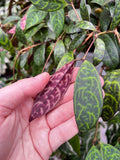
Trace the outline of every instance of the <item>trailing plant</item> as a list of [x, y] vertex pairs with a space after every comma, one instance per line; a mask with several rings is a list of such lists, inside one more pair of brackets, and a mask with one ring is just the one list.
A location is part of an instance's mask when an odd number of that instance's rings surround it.
[[[72, 74], [76, 61], [80, 61], [82, 62], [76, 78], [74, 89], [74, 105], [75, 119], [80, 133], [61, 146], [58, 150], [54, 152], [50, 159], [54, 159], [54, 155], [62, 159], [72, 160], [83, 159], [81, 160], [98, 159], [103, 159], [108, 160], [112, 159], [116, 160], [120, 160], [120, 109], [119, 105], [120, 99], [120, 23], [120, 0], [43, 0], [17, 1], [9, 0], [8, 13], [7, 18], [1, 17], [2, 22], [0, 26], [0, 66], [1, 82], [2, 86], [6, 85], [17, 80], [37, 75], [45, 71], [49, 72], [52, 75], [48, 84], [41, 94], [39, 93], [35, 101], [31, 115], [30, 121], [45, 114], [55, 107], [56, 105], [61, 99], [69, 86]], [[101, 141], [102, 130], [100, 128], [105, 125], [106, 127], [106, 144]], [[100, 82], [99, 73], [104, 79], [104, 85], [105, 97], [103, 100], [102, 89]], [[12, 12], [12, 6], [19, 6], [18, 15], [14, 15]], [[88, 54], [92, 54], [93, 61], [91, 62], [87, 60]], [[80, 53], [85, 53], [81, 59], [77, 58]], [[100, 66], [101, 68], [100, 72], [96, 71], [96, 67]], [[47, 95], [48, 100], [46, 104], [43, 103]], [[4, 3], [0, 3], [1, 7]], [[99, 119], [102, 118], [102, 123]], [[61, 93], [59, 96], [58, 92]]]

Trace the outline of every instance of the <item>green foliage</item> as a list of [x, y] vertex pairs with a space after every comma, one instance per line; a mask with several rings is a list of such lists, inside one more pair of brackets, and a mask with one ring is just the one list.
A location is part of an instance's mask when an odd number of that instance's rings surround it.
[[[29, 0], [29, 2], [25, 0], [14, 3], [11, 5], [11, 9], [7, 6], [10, 2], [10, 0], [6, 1], [0, 2], [0, 8], [3, 7], [8, 8], [7, 14], [3, 11], [0, 17], [0, 77], [0, 87], [6, 85], [13, 80], [13, 70], [15, 71], [14, 80], [22, 79], [28, 77], [35, 76], [41, 73], [44, 67], [44, 71], [49, 72], [51, 75], [67, 63], [75, 59], [78, 61], [78, 55], [81, 54], [80, 65], [81, 65], [75, 81], [74, 92], [74, 103], [75, 119], [78, 125], [79, 133], [69, 141], [62, 145], [58, 150], [54, 152], [54, 155], [64, 160], [75, 160], [80, 159], [84, 160], [93, 159], [106, 159], [120, 159], [119, 152], [116, 148], [120, 148], [119, 140], [120, 138], [120, 64], [120, 0], [74, 0], [75, 1], [67, 0]], [[105, 123], [107, 144], [101, 143], [101, 136], [103, 132], [100, 128], [103, 123], [99, 123], [99, 118], [102, 118]], [[95, 67], [101, 66], [100, 74], [104, 79], [104, 84], [103, 88], [105, 92], [105, 98], [102, 97], [102, 89], [99, 77]], [[89, 59], [89, 52], [91, 52], [92, 58], [92, 63], [91, 63], [85, 59]], [[14, 13], [14, 8], [17, 11]]]
[[33, 4], [34, 5], [39, 9], [45, 11], [49, 11], [49, 12], [58, 10], [65, 7], [66, 5], [67, 7], [67, 2], [66, 4], [65, 0], [58, 0], [60, 1], [54, 0], [36, 0], [38, 1], [34, 0], [30, 0]]
[[[89, 62], [88, 61], [84, 61], [79, 70], [76, 78], [74, 92], [74, 109], [76, 120], [78, 127], [79, 131], [85, 131], [93, 127], [96, 123], [101, 113], [102, 108], [103, 104], [102, 90], [99, 77], [97, 72], [93, 65]], [[87, 98], [88, 97], [90, 98]]]

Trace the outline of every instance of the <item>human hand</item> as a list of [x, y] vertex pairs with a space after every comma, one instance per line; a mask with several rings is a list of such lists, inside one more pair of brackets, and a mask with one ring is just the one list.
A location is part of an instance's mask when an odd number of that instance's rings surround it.
[[[33, 78], [24, 79], [19, 81], [0, 90], [0, 159], [3, 160], [47, 160], [52, 153], [54, 151], [62, 144], [66, 141], [73, 137], [78, 131], [77, 126], [75, 120], [73, 106], [73, 100], [74, 82], [79, 68], [75, 68], [73, 73], [72, 80], [71, 84], [62, 100], [57, 106], [56, 108], [47, 114], [41, 117], [36, 119], [29, 123], [29, 119], [32, 108], [34, 101], [34, 99], [38, 93], [38, 92], [42, 91], [49, 80], [49, 74], [47, 73], [40, 74], [40, 75]], [[103, 79], [100, 80], [103, 86]]]

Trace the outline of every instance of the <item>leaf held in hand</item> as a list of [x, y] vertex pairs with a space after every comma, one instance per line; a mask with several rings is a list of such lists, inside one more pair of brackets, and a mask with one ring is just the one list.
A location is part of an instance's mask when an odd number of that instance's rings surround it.
[[71, 81], [72, 73], [74, 66], [74, 62], [75, 62], [74, 60], [66, 64], [60, 69], [51, 76], [49, 81], [47, 85], [42, 92], [40, 92], [37, 96], [34, 104], [33, 107], [30, 118], [30, 121], [34, 120], [35, 118], [40, 117], [45, 114], [52, 110], [58, 103], [62, 98], [66, 92], [69, 86]]
[[79, 70], [75, 81], [74, 92], [74, 106], [75, 116], [77, 124], [79, 131], [85, 131], [93, 127], [97, 121], [101, 113], [103, 105], [103, 100], [102, 89], [100, 81], [99, 76], [94, 66], [90, 62], [86, 60], [87, 61], [84, 61]]

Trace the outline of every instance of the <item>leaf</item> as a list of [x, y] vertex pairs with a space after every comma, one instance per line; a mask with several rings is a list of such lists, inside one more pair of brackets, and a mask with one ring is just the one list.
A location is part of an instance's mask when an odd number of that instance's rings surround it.
[[82, 29], [78, 28], [79, 27], [74, 24], [70, 24], [67, 29], [66, 32], [68, 34], [80, 32], [81, 30]]
[[111, 1], [109, 0], [93, 0], [90, 2], [95, 3], [99, 5], [103, 6], [109, 2]]
[[46, 16], [48, 12], [42, 11], [37, 9], [35, 6], [31, 5], [31, 6], [28, 11], [27, 14], [26, 24], [25, 28], [26, 30], [40, 23]]
[[64, 44], [62, 40], [61, 40], [59, 41], [58, 41], [55, 48], [54, 49], [54, 54], [55, 62], [57, 65], [63, 56], [64, 56], [65, 52], [65, 48]]
[[49, 12], [55, 11], [65, 7], [68, 5], [65, 0], [58, 0], [60, 1], [52, 0], [29, 0], [33, 3], [32, 4], [36, 6], [36, 8], [39, 8], [37, 9]]
[[109, 124], [113, 124], [120, 123], [120, 112], [118, 112], [112, 119], [108, 121]]
[[104, 41], [99, 38], [97, 38], [95, 44], [95, 49], [93, 55], [94, 55], [93, 62], [94, 65], [98, 65], [102, 60], [104, 56], [105, 48], [105, 43], [103, 42]]
[[118, 66], [119, 62], [119, 58], [118, 51], [113, 41], [109, 35], [107, 34], [102, 34], [104, 35], [100, 35], [99, 38], [103, 40], [105, 44], [105, 48], [106, 48], [103, 60], [102, 60], [104, 64], [105, 65], [110, 68], [116, 68]]
[[36, 48], [38, 49], [35, 50], [34, 57], [34, 63], [38, 66], [43, 66], [44, 65], [45, 55], [45, 44], [42, 45]]
[[25, 35], [27, 39], [35, 35], [45, 24], [46, 23], [42, 22], [36, 26], [33, 27], [29, 29], [25, 32]]
[[64, 65], [63, 67], [50, 77], [50, 79], [47, 85], [42, 92], [39, 93], [36, 98], [33, 106], [30, 118], [30, 121], [34, 120], [34, 119], [43, 115], [47, 113], [53, 109], [55, 109], [54, 108], [62, 98], [66, 92], [69, 86], [71, 81], [71, 77], [73, 69], [74, 64], [74, 60]]
[[101, 151], [103, 155], [104, 159], [105, 160], [120, 160], [120, 151], [111, 145], [109, 144], [101, 143]]
[[16, 28], [15, 32], [16, 30], [15, 34], [18, 40], [19, 41], [24, 44], [27, 44], [27, 40], [21, 28], [21, 21], [19, 21], [16, 26]]
[[87, 160], [103, 160], [102, 155], [98, 149], [94, 146], [93, 145], [87, 154], [86, 158], [84, 159]]
[[115, 2], [115, 6], [114, 15], [110, 26], [110, 30], [116, 29], [114, 28], [117, 27], [120, 23], [120, 0], [116, 0]]
[[67, 63], [73, 60], [74, 58], [72, 50], [71, 52], [69, 52], [65, 53], [61, 60], [60, 61], [56, 69], [56, 71], [60, 69], [62, 67]]
[[105, 95], [103, 108], [102, 113], [102, 117], [104, 121], [106, 121], [112, 118], [114, 115], [118, 110], [118, 106], [120, 99], [120, 69], [116, 70], [115, 70], [108, 73], [104, 78], [104, 87]]
[[66, 36], [64, 42], [66, 49], [69, 49], [69, 47], [71, 43], [71, 38], [68, 36]]
[[11, 52], [12, 56], [15, 51], [13, 47], [11, 42], [3, 30], [0, 28], [0, 45], [5, 49]]
[[56, 37], [58, 37], [62, 31], [64, 26], [64, 11], [65, 10], [61, 9], [60, 10], [52, 12], [50, 12], [50, 18], [52, 26], [56, 35]]
[[120, 143], [118, 141], [115, 146], [115, 148], [119, 150], [120, 152]]
[[[79, 21], [76, 15], [74, 10], [73, 9], [69, 11], [68, 10], [68, 15], [71, 21], [76, 21], [74, 22]], [[80, 15], [80, 10], [78, 9], [76, 9], [76, 11], [78, 14], [81, 20], [82, 20], [81, 13]]]
[[72, 40], [70, 45], [69, 50], [72, 51], [80, 46], [84, 40], [86, 36], [86, 34], [87, 33], [83, 32], [81, 33]]
[[[26, 19], [27, 15], [25, 14], [21, 20], [21, 24], [20, 25], [22, 30], [26, 29], [25, 28], [26, 23]], [[7, 32], [10, 34], [14, 34], [16, 29], [16, 26], [15, 26]]]
[[103, 102], [102, 89], [99, 76], [95, 68], [90, 62], [86, 61], [84, 61], [79, 70], [75, 81], [74, 90], [74, 99], [73, 97], [74, 103], [74, 107], [75, 117], [77, 124], [78, 128], [80, 132], [89, 130], [91, 128], [95, 125], [101, 113], [103, 105]]
[[20, 67], [23, 68], [24, 68], [24, 67], [27, 62], [28, 58], [28, 54], [26, 53], [25, 53], [21, 55], [20, 58]]
[[111, 18], [110, 11], [104, 8], [100, 15], [100, 27], [102, 31], [107, 31], [109, 27], [110, 21], [111, 23]]
[[86, 3], [86, 0], [81, 0], [80, 5], [80, 12], [83, 20], [88, 20], [88, 22], [90, 18], [88, 10]]
[[80, 139], [78, 134], [76, 135], [72, 138], [69, 140], [69, 142], [75, 152], [79, 155], [80, 155]]
[[4, 18], [3, 24], [4, 26], [4, 24], [16, 21], [20, 20], [20, 17], [18, 16], [8, 16], [5, 20]]
[[89, 30], [93, 30], [94, 32], [95, 28], [95, 27], [91, 22], [87, 21], [81, 21], [77, 23], [76, 26], [77, 27], [81, 29]]

